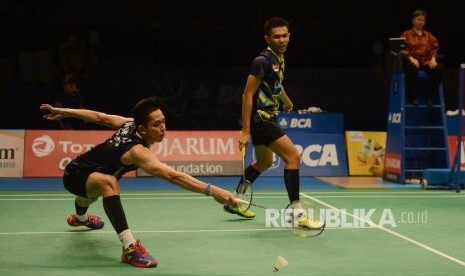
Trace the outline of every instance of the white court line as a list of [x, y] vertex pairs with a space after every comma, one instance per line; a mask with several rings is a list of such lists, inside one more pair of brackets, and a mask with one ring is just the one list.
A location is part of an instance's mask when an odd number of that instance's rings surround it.
[[[149, 197], [143, 198], [145, 197], [139, 197], [131, 198], [121, 197], [122, 200], [209, 200], [209, 198], [203, 197]], [[25, 199], [17, 198], [8, 198], [4, 199], [0, 198], [0, 201], [65, 201], [74, 200], [74, 196], [73, 198], [23, 198]]]
[[435, 195], [392, 195], [388, 194], [390, 195], [327, 195], [317, 196], [320, 198], [413, 198], [461, 198], [465, 197], [465, 193], [464, 195], [439, 195], [441, 196]]
[[461, 260], [455, 258], [440, 251], [426, 245], [410, 238], [394, 231], [386, 228], [371, 221], [368, 221], [360, 217], [347, 212], [343, 209], [339, 209], [331, 205], [306, 194], [300, 193], [301, 195], [305, 197], [321, 204], [327, 207], [342, 213], [367, 224], [375, 228], [377, 228], [402, 239], [406, 241], [416, 245], [433, 253], [450, 260], [460, 265], [465, 266], [465, 262]]
[[[288, 228], [255, 228], [253, 229], [222, 229], [224, 230], [216, 229], [210, 229], [188, 230], [131, 230], [131, 232], [136, 233], [201, 233], [224, 232], [249, 232], [272, 231], [288, 231]], [[115, 231], [109, 231], [99, 230], [95, 231], [88, 229], [83, 230], [85, 231], [39, 231], [31, 232], [33, 231], [25, 232], [0, 232], [0, 236], [15, 235], [45, 235], [68, 234], [115, 234]], [[324, 230], [351, 230], [350, 228], [328, 227]], [[358, 229], [375, 229], [375, 227], [364, 227]]]
[[[436, 199], [445, 198], [464, 198], [465, 194], [461, 196], [457, 195], [414, 195], [416, 196], [408, 195], [394, 195], [390, 194], [386, 195], [354, 195], [322, 195], [317, 197], [322, 198], [412, 198], [410, 199], [419, 198], [438, 198]], [[146, 197], [148, 196], [143, 194], [137, 195], [130, 194], [132, 195], [121, 195], [121, 200], [193, 200], [210, 200], [210, 198], [196, 195], [189, 197], [166, 197], [162, 194], [155, 194], [151, 197]], [[23, 196], [27, 198], [17, 198], [22, 197], [21, 195], [9, 196], [4, 196], [0, 195], [0, 201], [65, 201], [72, 200], [75, 196], [70, 196], [63, 194], [59, 196], [64, 196], [64, 198], [32, 198], [32, 196]], [[262, 196], [266, 194], [254, 194], [254, 199], [274, 199], [287, 198], [287, 194], [282, 194], [274, 196]]]
[[[260, 231], [282, 231], [288, 229], [267, 228], [262, 229], [233, 229], [217, 230], [211, 229], [189, 230], [143, 230], [139, 231], [135, 230], [131, 230], [131, 232], [136, 233], [192, 233], [215, 232], [237, 232]], [[88, 230], [83, 231], [49, 231], [51, 232], [46, 231], [26, 232], [0, 232], [0, 235], [35, 235], [52, 234], [50, 235], [59, 234], [115, 234], [115, 231], [104, 231], [100, 230], [96, 231]]]
[[[129, 197], [121, 196], [122, 201], [123, 200], [212, 200], [212, 198], [207, 197], [203, 196], [193, 197]], [[75, 198], [73, 197], [71, 198], [0, 198], [0, 201], [67, 201], [72, 200]], [[254, 198], [265, 199], [276, 199], [287, 198], [287, 194], [282, 196], [276, 197], [262, 197], [258, 196]]]
[[[154, 195], [158, 196], [169, 195], [181, 195], [185, 196], [186, 195], [196, 196], [200, 195], [198, 193], [190, 192], [168, 193], [155, 193], [151, 192], [147, 193], [133, 193], [123, 192], [122, 191], [121, 196], [143, 196]], [[67, 193], [45, 194], [1, 194], [1, 190], [0, 192], [0, 197], [29, 197], [48, 196], [52, 197], [61, 196], [74, 196], [73, 194]], [[256, 194], [267, 195], [284, 195], [288, 196], [286, 192], [256, 192]]]
[[[354, 191], [345, 189], [343, 190], [335, 190], [320, 192], [316, 191], [310, 193], [313, 195], [330, 195], [341, 194], [348, 195], [346, 194], [355, 195], [359, 194], [362, 195], [390, 195], [394, 194], [417, 195], [432, 195], [430, 194], [445, 196], [464, 196], [465, 198], [465, 193], [449, 193], [446, 191], [423, 191], [425, 190], [413, 191], [398, 190], [390, 191], [392, 190], [384, 191]], [[133, 193], [130, 191], [122, 191], [121, 196], [148, 196], [155, 195], [159, 196], [168, 195], [189, 195], [196, 196], [197, 194], [190, 192], [161, 192]], [[49, 194], [45, 193], [37, 194], [1, 194], [2, 192], [0, 189], [0, 197], [33, 197], [48, 196], [52, 197], [63, 196], [69, 196], [73, 197], [73, 195], [69, 193], [57, 193]], [[253, 195], [287, 195], [287, 192], [260, 192], [259, 190], [255, 190]]]

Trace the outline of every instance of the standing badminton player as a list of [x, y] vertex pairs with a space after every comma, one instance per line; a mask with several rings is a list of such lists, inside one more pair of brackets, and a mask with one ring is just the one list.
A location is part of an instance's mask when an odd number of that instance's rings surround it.
[[187, 174], [176, 171], [171, 167], [161, 162], [149, 149], [152, 144], [162, 141], [166, 133], [165, 118], [158, 98], [150, 97], [139, 101], [133, 108], [132, 113], [133, 118], [128, 118], [85, 109], [55, 108], [48, 104], [42, 104], [40, 108], [49, 112], [44, 118], [48, 120], [58, 120], [68, 117], [73, 117], [112, 128], [117, 130], [112, 137], [71, 161], [65, 169], [63, 180], [65, 188], [76, 196], [75, 203], [76, 212], [68, 217], [67, 221], [70, 226], [85, 226], [92, 229], [101, 229], [104, 225], [104, 221], [97, 216], [87, 213], [88, 207], [102, 195], [103, 201], [103, 207], [123, 246], [122, 261], [138, 267], [155, 267], [158, 263], [133, 236], [127, 222], [120, 198], [120, 189], [118, 180], [127, 172], [135, 170], [139, 167], [150, 175], [159, 177], [190, 191], [211, 195], [215, 200], [222, 204], [228, 203], [237, 206], [234, 196], [229, 192], [216, 186], [202, 182]]
[[[256, 161], [248, 166], [236, 189], [238, 193], [240, 184], [247, 180], [252, 184], [258, 176], [273, 164], [273, 152], [284, 160], [284, 181], [290, 203], [294, 204], [295, 209], [299, 209], [300, 203], [300, 194], [299, 171], [301, 160], [300, 154], [290, 139], [281, 129], [277, 123], [276, 117], [280, 109], [287, 112], [292, 111], [293, 105], [286, 93], [282, 84], [285, 66], [284, 55], [290, 40], [289, 24], [287, 20], [275, 16], [267, 21], [264, 26], [265, 34], [264, 38], [268, 47], [253, 60], [251, 68], [242, 97], [242, 130], [238, 142], [241, 149], [245, 147], [252, 141], [256, 156]], [[240, 207], [229, 204], [224, 204], [224, 211], [248, 218], [252, 218], [256, 215], [250, 209], [243, 211]], [[315, 228], [321, 228], [324, 224], [316, 220], [311, 220], [304, 213], [298, 221], [300, 227]]]

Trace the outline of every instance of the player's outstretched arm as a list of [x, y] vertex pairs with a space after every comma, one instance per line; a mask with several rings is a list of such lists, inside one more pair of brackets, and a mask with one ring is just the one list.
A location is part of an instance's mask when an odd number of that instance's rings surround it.
[[40, 109], [44, 110], [49, 111], [49, 114], [44, 115], [43, 118], [49, 120], [60, 120], [67, 117], [71, 117], [78, 118], [83, 120], [115, 129], [119, 128], [124, 123], [132, 120], [132, 118], [128, 118], [117, 115], [113, 115], [91, 110], [85, 109], [80, 109], [64, 108], [54, 107], [48, 104], [41, 104]]
[[123, 163], [130, 163], [138, 165], [143, 170], [150, 175], [161, 178], [187, 190], [213, 197], [218, 202], [222, 204], [228, 203], [236, 206], [237, 204], [236, 200], [230, 192], [217, 186], [203, 182], [195, 178], [188, 174], [176, 171], [173, 168], [162, 162], [148, 149], [141, 145], [137, 145], [123, 155], [122, 160]]

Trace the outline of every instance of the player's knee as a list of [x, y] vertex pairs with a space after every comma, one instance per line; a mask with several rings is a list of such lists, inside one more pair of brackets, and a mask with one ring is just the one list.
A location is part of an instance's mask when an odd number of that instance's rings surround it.
[[95, 197], [93, 198], [88, 198], [88, 203], [91, 204], [99, 199], [97, 198], [99, 197]]
[[103, 178], [100, 184], [100, 185], [102, 192], [103, 195], [115, 194], [119, 194], [119, 186], [118, 181], [114, 176], [110, 176], [110, 175], [104, 178]]
[[77, 205], [83, 207], [87, 207], [91, 205], [93, 203], [98, 200], [98, 197], [88, 198], [81, 197], [77, 197], [76, 200]]
[[273, 165], [273, 161], [271, 160], [265, 160], [267, 161], [263, 163], [263, 169], [267, 169], [271, 167]]
[[301, 158], [300, 154], [297, 154], [297, 155], [292, 158], [294, 158], [294, 162], [298, 164], [302, 163], [301, 162]]
[[296, 167], [300, 166], [301, 160], [301, 156], [300, 156], [297, 151], [296, 154], [293, 154], [289, 156], [283, 161], [287, 164], [291, 166]]

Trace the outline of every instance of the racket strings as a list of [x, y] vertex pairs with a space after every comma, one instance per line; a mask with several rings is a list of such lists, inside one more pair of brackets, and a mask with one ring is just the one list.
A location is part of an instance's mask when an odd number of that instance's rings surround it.
[[238, 206], [240, 211], [243, 212], [247, 211], [250, 207], [252, 200], [253, 195], [253, 191], [251, 183], [248, 181], [243, 181], [238, 187], [234, 197], [236, 197], [248, 203], [239, 203]]
[[291, 232], [300, 237], [306, 238], [307, 237], [314, 237], [320, 235], [323, 231], [325, 227], [324, 219], [320, 218], [320, 212], [318, 207], [309, 202], [295, 202], [288, 205], [286, 209], [287, 215], [289, 219], [287, 222], [288, 228]]
[[249, 184], [251, 187], [251, 183], [248, 181], [246, 180], [242, 182], [239, 186], [237, 190], [237, 194], [239, 195], [243, 195], [247, 193], [250, 188], [249, 189]]

